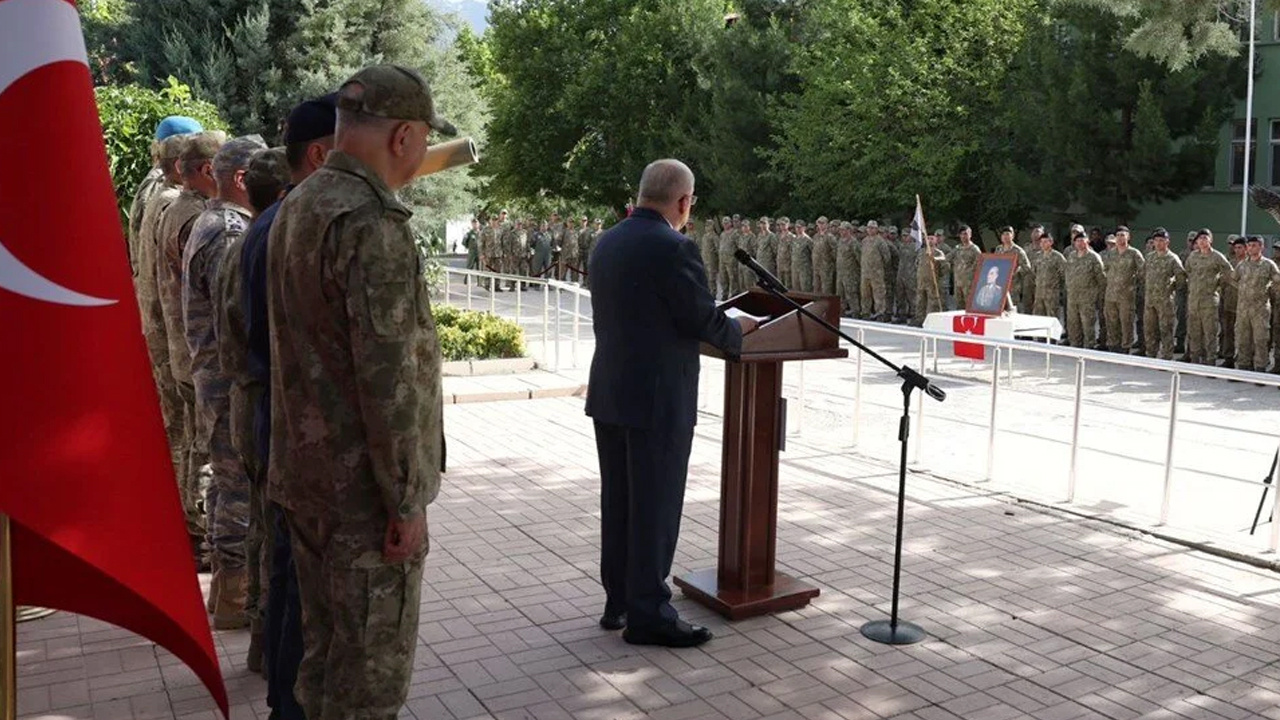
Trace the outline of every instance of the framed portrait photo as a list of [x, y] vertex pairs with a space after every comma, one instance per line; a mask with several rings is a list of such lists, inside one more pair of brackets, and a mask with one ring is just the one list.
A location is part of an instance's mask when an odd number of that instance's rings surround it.
[[1009, 298], [1009, 290], [1017, 266], [1018, 256], [1014, 254], [984, 254], [980, 256], [971, 291], [968, 298], [966, 313], [995, 316], [1003, 313]]

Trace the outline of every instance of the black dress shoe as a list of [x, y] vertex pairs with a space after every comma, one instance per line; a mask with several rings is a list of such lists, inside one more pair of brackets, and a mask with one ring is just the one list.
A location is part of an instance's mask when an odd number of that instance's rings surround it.
[[713, 635], [709, 629], [678, 620], [673, 623], [654, 627], [636, 627], [628, 626], [623, 633], [623, 640], [634, 645], [652, 645], [676, 648], [685, 648], [698, 646], [712, 639]]
[[599, 620], [600, 627], [606, 630], [615, 631], [626, 627], [626, 612], [621, 612], [615, 613], [606, 610]]

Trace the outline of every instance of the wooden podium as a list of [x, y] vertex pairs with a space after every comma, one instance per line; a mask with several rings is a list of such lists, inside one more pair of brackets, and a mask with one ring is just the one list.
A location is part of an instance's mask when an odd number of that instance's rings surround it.
[[[839, 338], [779, 299], [761, 290], [753, 290], [724, 302], [721, 306], [772, 319], [744, 337], [740, 361], [726, 361], [726, 379], [718, 567], [675, 578], [674, 582], [688, 596], [732, 620], [804, 607], [820, 590], [775, 570], [779, 454], [785, 437], [785, 403], [782, 397], [783, 362], [847, 357], [847, 351], [839, 347]], [[790, 292], [788, 296], [822, 319], [838, 327], [840, 317], [840, 298]], [[728, 360], [718, 349], [703, 344], [702, 354]]]

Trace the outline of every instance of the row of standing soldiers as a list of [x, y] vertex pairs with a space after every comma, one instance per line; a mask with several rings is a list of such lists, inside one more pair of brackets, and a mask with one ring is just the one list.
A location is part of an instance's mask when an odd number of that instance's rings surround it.
[[[1213, 234], [1207, 228], [1187, 233], [1187, 249], [1178, 255], [1169, 249], [1170, 233], [1158, 227], [1146, 241], [1146, 253], [1130, 246], [1130, 229], [1122, 226], [1106, 239], [1106, 250], [1096, 253], [1083, 226], [1073, 224], [1065, 254], [1057, 249], [1053, 236], [1036, 224], [1023, 245], [1014, 243], [1017, 233], [1008, 225], [1000, 230], [1000, 243], [989, 252], [1018, 257], [1006, 308], [1065, 320], [1069, 345], [1171, 360], [1177, 352], [1184, 361], [1250, 370], [1280, 372], [1280, 363], [1269, 360], [1280, 343], [1280, 273], [1272, 260], [1262, 256], [1262, 238], [1231, 238], [1231, 258], [1213, 249]], [[918, 246], [912, 234], [893, 227], [818, 219], [812, 236], [804, 222], [761, 217], [753, 230], [751, 222], [726, 215], [719, 223], [690, 224], [686, 231], [699, 245], [712, 289], [721, 300], [745, 291], [756, 283], [753, 273], [734, 259], [735, 250], [744, 249], [792, 290], [840, 296], [846, 317], [920, 325], [928, 313], [966, 308], [983, 252], [968, 225], [959, 226], [958, 244], [950, 247], [938, 231]]]
[[[468, 268], [509, 275], [579, 282], [584, 281], [586, 264], [596, 240], [603, 231], [603, 221], [598, 219], [593, 223], [585, 216], [580, 217], [576, 226], [571, 220], [561, 221], [559, 214], [552, 214], [549, 219], [540, 221], [510, 220], [505, 210], [488, 220], [483, 227], [478, 219], [472, 220], [472, 227], [463, 241], [468, 251]], [[503, 283], [499, 282], [497, 290], [502, 290]]]

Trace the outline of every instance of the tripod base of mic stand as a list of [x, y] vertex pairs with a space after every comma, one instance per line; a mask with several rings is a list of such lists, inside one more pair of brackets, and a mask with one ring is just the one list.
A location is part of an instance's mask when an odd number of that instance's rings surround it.
[[888, 620], [878, 620], [866, 623], [860, 629], [862, 635], [871, 640], [882, 644], [899, 645], [915, 644], [922, 641], [928, 637], [926, 632], [917, 625], [907, 622], [899, 621], [895, 626]]

